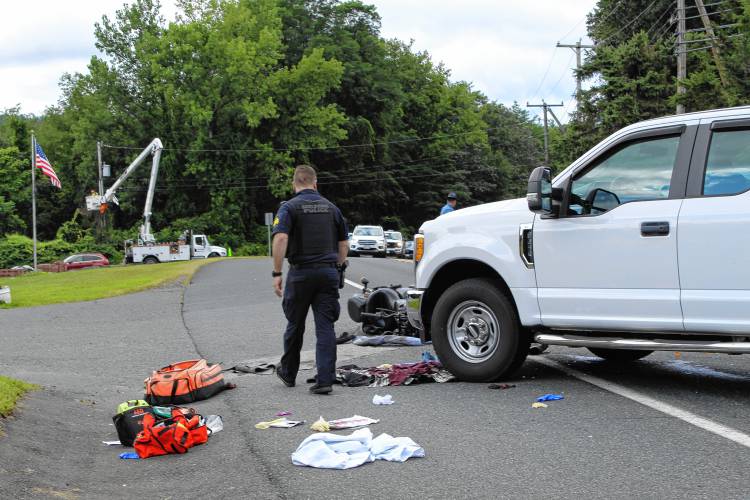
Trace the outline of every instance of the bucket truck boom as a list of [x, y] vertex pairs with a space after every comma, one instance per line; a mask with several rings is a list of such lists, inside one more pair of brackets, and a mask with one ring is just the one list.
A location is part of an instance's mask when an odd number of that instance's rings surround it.
[[140, 228], [139, 240], [144, 244], [151, 243], [155, 241], [154, 237], [151, 231], [150, 219], [152, 214], [152, 206], [158, 172], [161, 153], [163, 149], [163, 145], [159, 138], [155, 138], [136, 158], [126, 169], [110, 188], [103, 194], [93, 194], [86, 197], [86, 203], [88, 210], [103, 213], [107, 210], [108, 204], [111, 202], [119, 204], [115, 194], [124, 181], [132, 174], [149, 155], [153, 156], [152, 161], [152, 165], [144, 210], [143, 214], [144, 222]]

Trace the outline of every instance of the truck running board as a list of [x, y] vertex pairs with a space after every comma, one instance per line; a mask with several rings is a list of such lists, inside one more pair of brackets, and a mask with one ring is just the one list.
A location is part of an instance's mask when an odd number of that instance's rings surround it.
[[614, 337], [591, 337], [567, 335], [558, 335], [545, 333], [535, 335], [535, 341], [542, 344], [575, 347], [587, 347], [611, 349], [640, 350], [659, 351], [704, 352], [738, 354], [750, 353], [750, 342], [735, 342], [688, 340], [630, 339]]

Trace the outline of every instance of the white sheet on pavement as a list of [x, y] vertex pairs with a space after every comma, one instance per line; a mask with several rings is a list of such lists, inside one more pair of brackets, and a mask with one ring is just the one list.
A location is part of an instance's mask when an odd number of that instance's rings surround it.
[[393, 437], [384, 433], [373, 439], [372, 431], [368, 428], [364, 428], [345, 436], [328, 433], [317, 433], [306, 438], [292, 455], [292, 461], [294, 465], [336, 469], [348, 469], [377, 460], [403, 462], [412, 457], [425, 457], [424, 449], [408, 437]]

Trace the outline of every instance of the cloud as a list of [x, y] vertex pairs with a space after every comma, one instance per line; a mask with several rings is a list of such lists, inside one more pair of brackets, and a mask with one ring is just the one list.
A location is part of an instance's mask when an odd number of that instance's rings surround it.
[[[452, 79], [471, 82], [474, 88], [484, 93], [491, 99], [507, 104], [545, 99], [550, 103], [563, 101], [571, 105], [575, 82], [572, 74], [573, 50], [555, 47], [556, 41], [572, 42], [585, 35], [585, 15], [594, 8], [596, 0], [538, 0], [531, 2], [483, 0], [364, 0], [375, 5], [382, 18], [382, 36], [414, 42], [414, 49], [428, 51], [435, 62], [443, 62], [450, 71]], [[97, 53], [93, 35], [94, 25], [105, 14], [112, 17], [126, 0], [77, 0], [70, 2], [55, 0], [27, 0], [23, 2], [6, 2], [3, 8], [4, 25], [0, 40], [0, 108], [21, 103], [23, 112], [41, 113], [48, 106], [56, 103], [60, 95], [58, 82], [64, 72], [84, 71], [91, 56]], [[163, 0], [165, 17], [174, 17], [174, 0]]]
[[555, 48], [557, 42], [570, 43], [585, 37], [585, 16], [595, 7], [595, 0], [539, 0], [532, 2], [520, 2], [481, 0], [466, 0], [459, 2], [440, 0], [411, 0], [407, 1], [373, 0], [382, 18], [382, 33], [386, 38], [413, 39], [416, 50], [427, 50], [435, 62], [443, 62], [451, 71], [452, 79], [472, 82], [474, 88], [483, 92], [491, 99], [507, 104], [516, 101], [523, 105], [528, 101], [539, 102], [543, 99], [550, 103], [563, 101], [572, 108], [575, 80], [573, 76], [574, 54], [571, 49]]

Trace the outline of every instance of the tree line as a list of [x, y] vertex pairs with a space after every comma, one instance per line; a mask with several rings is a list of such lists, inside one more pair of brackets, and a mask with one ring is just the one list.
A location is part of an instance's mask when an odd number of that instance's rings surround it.
[[[381, 224], [410, 233], [437, 214], [449, 191], [457, 192], [461, 207], [523, 195], [529, 171], [543, 162], [541, 126], [523, 108], [496, 103], [464, 82], [451, 80], [450, 70], [403, 41], [385, 39], [380, 32], [380, 18], [374, 6], [358, 1], [320, 0], [179, 0], [176, 20], [167, 23], [157, 0], [136, 0], [95, 25], [96, 45], [102, 55], [92, 56], [86, 73], [62, 75], [60, 101], [40, 116], [22, 115], [17, 108], [0, 115], [0, 234], [31, 234], [28, 139], [32, 128], [64, 183], [62, 191], [39, 182], [38, 206], [40, 238], [112, 243], [137, 234], [148, 181], [147, 165], [118, 192], [120, 206], [109, 213], [103, 227], [82, 210], [84, 196], [97, 186], [96, 141], [104, 143], [103, 158], [117, 176], [154, 137], [162, 138], [164, 147], [152, 221], [159, 238], [170, 239], [187, 227], [208, 233], [218, 243], [235, 247], [264, 241], [263, 212], [273, 212], [290, 193], [293, 166], [307, 162], [318, 169], [320, 191], [342, 209], [350, 224]], [[708, 10], [717, 29], [720, 60], [707, 50], [689, 52], [684, 94], [677, 93], [673, 2], [669, 0], [600, 0], [587, 19], [587, 32], [595, 44], [579, 73], [586, 83], [567, 127], [551, 127], [552, 166], [559, 170], [616, 129], [640, 120], [673, 113], [678, 101], [690, 111], [747, 103], [750, 90], [747, 75], [750, 64], [750, 0], [726, 0]], [[688, 40], [700, 41], [702, 23], [689, 0]]]

